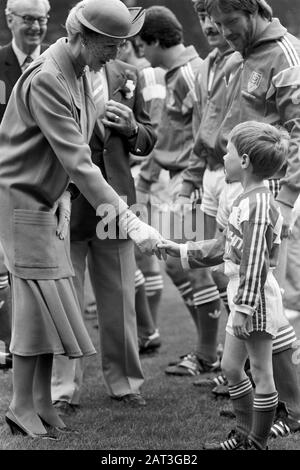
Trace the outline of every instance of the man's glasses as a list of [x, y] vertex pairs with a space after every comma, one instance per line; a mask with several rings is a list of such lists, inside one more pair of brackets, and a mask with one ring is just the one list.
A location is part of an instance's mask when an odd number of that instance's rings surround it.
[[22, 18], [24, 23], [29, 26], [31, 26], [36, 22], [34, 21], [38, 21], [39, 25], [42, 26], [47, 24], [48, 23], [49, 15], [46, 16], [36, 17], [29, 15], [20, 15], [16, 13], [12, 12], [9, 13], [13, 15]]

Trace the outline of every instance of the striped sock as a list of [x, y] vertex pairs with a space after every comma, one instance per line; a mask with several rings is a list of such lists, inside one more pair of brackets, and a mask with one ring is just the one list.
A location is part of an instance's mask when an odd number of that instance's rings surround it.
[[[199, 289], [193, 293], [193, 298], [194, 304], [197, 308], [198, 307], [204, 304], [212, 303], [212, 302], [220, 299], [220, 295], [218, 289], [216, 285], [213, 286], [207, 287], [203, 289]], [[221, 312], [217, 312], [219, 317]]]
[[200, 334], [198, 320], [199, 315], [198, 314], [197, 308], [195, 308], [193, 298], [193, 288], [191, 282], [185, 277], [183, 280], [182, 278], [180, 283], [176, 282], [173, 281], [179, 292], [186, 306], [190, 313], [196, 328], [197, 332], [197, 333], [198, 338]]
[[270, 431], [275, 415], [278, 402], [278, 394], [276, 390], [275, 392], [268, 394], [255, 394], [253, 408], [253, 423], [249, 438], [253, 442], [257, 448], [261, 450], [265, 450], [268, 438]]
[[297, 337], [294, 329], [292, 325], [288, 324], [278, 329], [276, 336], [273, 340], [272, 343], [272, 351], [273, 355], [283, 351], [291, 348], [293, 344], [297, 339]]
[[3, 273], [1, 274], [0, 275], [0, 289], [2, 289], [8, 286], [9, 284], [8, 273]]
[[137, 290], [140, 286], [145, 284], [145, 279], [143, 274], [141, 270], [140, 269], [136, 269], [135, 274], [135, 290]]
[[190, 281], [185, 281], [179, 284], [176, 284], [176, 286], [184, 302], [187, 306], [194, 306], [193, 299], [193, 289]]
[[155, 272], [144, 273], [145, 279], [145, 287], [149, 305], [153, 321], [157, 328], [158, 310], [162, 294], [163, 288], [163, 279], [162, 274]]
[[230, 312], [229, 305], [228, 301], [227, 290], [221, 291], [220, 289], [219, 291], [220, 297], [226, 309], [226, 311], [229, 315]]
[[237, 419], [237, 425], [236, 427], [237, 431], [243, 435], [247, 436], [251, 429], [252, 423], [252, 419], [253, 411], [252, 413], [253, 399], [253, 390], [251, 382], [248, 377], [237, 384], [228, 387], [230, 396], [235, 414]]
[[216, 361], [217, 357], [217, 340], [219, 319], [221, 314], [221, 309], [219, 293], [217, 286], [213, 285], [214, 286], [207, 287], [201, 290], [194, 291], [193, 298], [194, 304], [197, 309], [198, 335], [198, 343], [197, 352], [200, 358], [212, 363]]
[[272, 360], [273, 364], [273, 373], [275, 385], [279, 395], [280, 401], [284, 402], [288, 412], [288, 414], [293, 416], [297, 419], [300, 419], [300, 392], [299, 385], [297, 361], [293, 360], [294, 358], [295, 350], [290, 346], [289, 348], [279, 352], [276, 354], [273, 352]]
[[146, 294], [145, 285], [145, 279], [143, 273], [138, 268], [135, 273], [135, 305], [137, 321], [138, 335], [140, 337], [147, 337], [155, 332], [155, 326], [153, 322]]

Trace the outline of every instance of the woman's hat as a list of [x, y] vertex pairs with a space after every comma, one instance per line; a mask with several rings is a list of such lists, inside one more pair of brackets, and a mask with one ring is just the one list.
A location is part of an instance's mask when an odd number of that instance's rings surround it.
[[128, 8], [119, 0], [85, 0], [77, 11], [76, 15], [81, 24], [82, 24], [89, 29], [103, 35], [119, 39], [125, 39], [134, 36], [138, 34], [143, 25], [145, 17], [145, 12], [141, 7], [133, 8]]

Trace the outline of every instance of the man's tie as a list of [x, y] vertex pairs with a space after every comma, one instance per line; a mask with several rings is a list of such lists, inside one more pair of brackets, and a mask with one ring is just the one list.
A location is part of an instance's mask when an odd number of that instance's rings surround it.
[[33, 62], [33, 58], [31, 56], [27, 56], [24, 61], [22, 66], [23, 70], [23, 71], [27, 69], [27, 67], [31, 64], [29, 63]]
[[102, 73], [100, 72], [92, 72], [91, 74], [92, 80], [92, 84], [94, 103], [96, 107], [97, 117], [96, 126], [96, 132], [98, 129], [98, 136], [100, 132], [100, 136], [104, 141], [105, 132], [105, 128], [101, 120], [104, 116], [105, 108], [104, 91]]

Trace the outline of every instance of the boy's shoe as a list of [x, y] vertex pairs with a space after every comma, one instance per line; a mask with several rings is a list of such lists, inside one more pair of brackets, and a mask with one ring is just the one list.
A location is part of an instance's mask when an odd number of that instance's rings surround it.
[[267, 447], [264, 449], [259, 449], [255, 444], [255, 443], [248, 438], [244, 441], [244, 443], [236, 450], [268, 450], [268, 447]]
[[246, 443], [247, 437], [234, 429], [230, 431], [226, 440], [222, 442], [215, 441], [207, 442], [203, 445], [203, 449], [206, 450], [236, 450], [243, 446], [245, 446], [248, 444]]
[[220, 359], [213, 363], [208, 362], [203, 359], [198, 357], [195, 353], [191, 353], [181, 358], [181, 359], [176, 365], [168, 366], [165, 370], [166, 375], [187, 376], [194, 376], [199, 375], [202, 373], [211, 372], [220, 370]]
[[227, 378], [223, 375], [222, 374], [214, 377], [204, 378], [199, 378], [194, 381], [193, 384], [194, 385], [198, 387], [204, 387], [208, 386], [215, 387], [219, 385], [227, 385], [228, 383]]
[[179, 356], [179, 359], [175, 360], [173, 360], [169, 361], [168, 366], [175, 366], [179, 364], [182, 360], [183, 359], [186, 357], [191, 356], [196, 356], [196, 353], [193, 351], [190, 352]]
[[285, 416], [287, 417], [277, 419], [272, 426], [270, 432], [270, 438], [284, 437], [296, 432], [300, 432], [300, 420], [295, 419], [290, 417], [291, 416]]
[[147, 337], [143, 337], [138, 339], [139, 347], [139, 353], [142, 354], [147, 354], [152, 352], [161, 346], [161, 342], [160, 335], [157, 329], [155, 332]]

